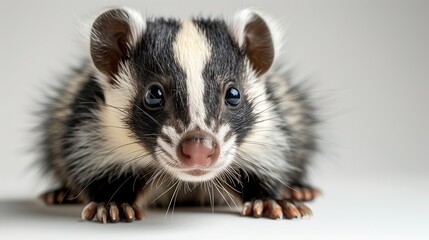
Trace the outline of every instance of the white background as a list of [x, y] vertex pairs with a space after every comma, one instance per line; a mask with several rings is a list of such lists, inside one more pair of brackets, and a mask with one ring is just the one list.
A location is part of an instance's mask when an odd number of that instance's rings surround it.
[[[263, 238], [318, 239], [428, 239], [429, 189], [428, 165], [429, 131], [429, 2], [421, 1], [249, 1], [143, 1], [32, 1], [10, 0], [0, 2], [0, 104], [1, 108], [0, 141], [1, 150], [0, 171], [0, 235], [33, 237], [46, 239], [81, 238], [92, 236], [107, 238], [131, 238], [224, 239], [235, 237], [251, 239]], [[150, 211], [145, 221], [131, 224], [102, 225], [79, 221], [81, 207], [47, 208], [34, 201], [35, 197], [49, 186], [31, 165], [35, 156], [27, 151], [35, 136], [28, 130], [36, 123], [32, 113], [37, 108], [47, 84], [53, 83], [86, 52], [81, 40], [79, 20], [87, 18], [104, 6], [125, 5], [138, 8], [148, 16], [165, 16], [184, 17], [209, 14], [230, 17], [240, 8], [255, 7], [282, 21], [287, 28], [285, 40], [285, 58], [295, 67], [296, 75], [309, 76], [316, 87], [315, 97], [326, 118], [326, 123], [323, 127], [323, 152], [317, 157], [312, 174], [313, 183], [324, 191], [324, 195], [310, 205], [315, 215], [310, 221], [286, 221], [242, 218], [236, 213], [212, 213], [203, 209], [195, 211], [180, 210], [164, 219], [164, 212]]]

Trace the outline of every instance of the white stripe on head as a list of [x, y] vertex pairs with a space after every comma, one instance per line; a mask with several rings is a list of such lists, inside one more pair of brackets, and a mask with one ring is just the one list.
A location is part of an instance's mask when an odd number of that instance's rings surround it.
[[190, 127], [194, 127], [198, 126], [204, 129], [207, 129], [204, 122], [205, 116], [205, 109], [203, 95], [204, 97], [204, 80], [202, 74], [206, 64], [211, 54], [211, 47], [203, 33], [199, 31], [192, 21], [186, 21], [182, 23], [181, 28], [177, 34], [173, 47], [174, 54], [177, 61], [186, 74], [187, 95], [188, 99], [189, 114], [191, 117], [191, 122]]

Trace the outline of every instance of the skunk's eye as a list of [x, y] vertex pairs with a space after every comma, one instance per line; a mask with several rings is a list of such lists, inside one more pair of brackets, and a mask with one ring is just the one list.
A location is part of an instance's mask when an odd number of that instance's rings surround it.
[[226, 104], [234, 107], [239, 105], [240, 103], [240, 94], [238, 90], [234, 87], [229, 87], [226, 92], [225, 99]]
[[145, 96], [145, 105], [150, 109], [154, 110], [163, 106], [164, 104], [164, 92], [162, 86], [158, 84], [153, 84], [148, 87]]

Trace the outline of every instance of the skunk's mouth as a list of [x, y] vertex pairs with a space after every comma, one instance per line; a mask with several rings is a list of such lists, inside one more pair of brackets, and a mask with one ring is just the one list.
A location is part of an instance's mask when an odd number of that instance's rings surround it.
[[166, 168], [171, 174], [180, 180], [190, 182], [202, 182], [211, 180], [217, 176], [220, 171], [221, 173], [222, 169], [220, 168], [190, 168], [172, 167], [170, 166]]
[[201, 176], [214, 172], [218, 171], [217, 170], [216, 168], [205, 167], [190, 167], [192, 168], [180, 166], [176, 165], [177, 166], [167, 163], [166, 165], [175, 172], [182, 174], [186, 174], [192, 176]]
[[194, 176], [202, 176], [208, 173], [209, 171], [210, 170], [198, 169], [192, 169], [194, 170], [183, 171], [187, 174]]

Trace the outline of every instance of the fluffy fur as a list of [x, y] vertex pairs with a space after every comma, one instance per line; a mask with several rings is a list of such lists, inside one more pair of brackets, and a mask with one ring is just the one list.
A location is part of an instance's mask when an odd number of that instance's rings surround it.
[[[112, 201], [147, 204], [152, 202], [171, 205], [171, 201], [205, 203], [210, 202], [225, 203], [264, 197], [279, 199], [281, 191], [284, 187], [303, 183], [307, 166], [316, 147], [315, 136], [316, 117], [312, 106], [299, 86], [291, 86], [289, 76], [279, 60], [280, 39], [276, 25], [259, 13], [252, 10], [240, 11], [230, 24], [220, 19], [196, 19], [183, 21], [160, 18], [145, 20], [135, 11], [128, 9], [118, 9], [113, 20], [110, 12], [96, 20], [91, 37], [91, 53], [93, 61], [85, 64], [58, 93], [58, 97], [47, 106], [47, 115], [43, 130], [42, 158], [45, 169], [53, 174], [61, 185], [83, 195], [87, 201], [108, 202]], [[202, 175], [189, 175], [181, 166], [175, 150], [189, 131], [202, 131], [214, 137], [220, 146], [220, 159]], [[156, 110], [147, 109], [143, 101], [148, 87], [155, 83], [163, 85], [164, 105]], [[273, 44], [261, 47], [273, 48], [274, 56], [267, 55], [261, 56], [261, 61], [272, 61], [272, 65], [262, 72], [254, 68], [259, 65], [247, 57], [251, 50], [266, 42]], [[249, 26], [256, 19], [265, 21], [269, 38], [260, 43], [254, 43], [248, 36]], [[103, 32], [96, 29], [97, 24], [116, 24], [108, 21], [124, 21], [127, 30], [105, 36]], [[230, 85], [240, 90], [241, 102], [237, 108], [225, 104], [225, 93]], [[115, 70], [105, 71], [108, 64], [116, 64]], [[110, 49], [117, 51], [112, 59], [108, 59]], [[270, 56], [275, 59], [262, 59]]]

